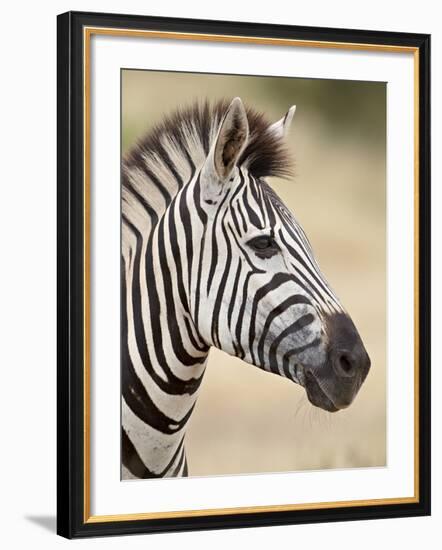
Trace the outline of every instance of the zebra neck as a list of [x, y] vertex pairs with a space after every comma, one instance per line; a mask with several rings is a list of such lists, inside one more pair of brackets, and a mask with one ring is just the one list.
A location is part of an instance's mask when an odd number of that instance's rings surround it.
[[174, 223], [176, 209], [180, 207], [179, 192], [159, 216], [147, 199], [137, 195], [134, 189], [127, 185], [126, 202], [123, 206], [123, 272], [122, 276], [123, 342], [122, 372], [123, 400], [123, 462], [126, 468], [122, 477], [157, 477], [186, 475], [187, 469], [184, 445], [185, 430], [196, 402], [206, 363], [209, 348], [202, 340], [195, 328], [190, 310], [189, 295], [190, 280], [184, 275], [190, 273], [184, 255], [180, 255], [180, 239]]
[[[194, 357], [188, 356], [189, 342], [178, 328], [184, 326], [178, 316], [174, 324], [169, 326], [170, 320], [162, 311], [158, 316], [157, 308], [148, 303], [145, 309], [147, 319], [145, 335], [147, 353], [141, 356], [138, 361], [129, 361], [123, 358], [123, 427], [129, 443], [126, 447], [130, 456], [123, 463], [131, 463], [130, 473], [137, 477], [174, 477], [187, 475], [187, 465], [184, 447], [184, 438], [188, 422], [193, 411], [198, 395], [207, 360], [207, 351], [202, 351]], [[136, 344], [130, 334], [128, 339], [130, 346]], [[155, 323], [151, 320], [157, 316]]]

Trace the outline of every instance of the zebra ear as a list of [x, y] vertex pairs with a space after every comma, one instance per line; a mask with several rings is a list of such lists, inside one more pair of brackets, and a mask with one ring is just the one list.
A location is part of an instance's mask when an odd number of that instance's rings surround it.
[[296, 110], [296, 105], [293, 105], [287, 112], [284, 117], [279, 120], [270, 126], [269, 130], [274, 133], [279, 137], [282, 138], [287, 136], [291, 125], [292, 120]]
[[249, 132], [249, 127], [246, 112], [241, 99], [237, 97], [230, 104], [221, 123], [216, 137], [205, 163], [204, 170], [204, 174], [209, 181], [214, 181], [219, 184], [224, 182], [228, 179], [236, 165], [238, 159], [248, 140]]

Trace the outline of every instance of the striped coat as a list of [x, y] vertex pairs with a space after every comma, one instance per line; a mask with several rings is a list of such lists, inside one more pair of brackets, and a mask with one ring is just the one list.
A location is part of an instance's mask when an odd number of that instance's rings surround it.
[[307, 238], [294, 217], [266, 182], [268, 176], [290, 176], [290, 157], [284, 139], [294, 113], [294, 107], [278, 122], [270, 124], [263, 115], [246, 108], [238, 97], [230, 103], [200, 104], [174, 114], [153, 130], [124, 157], [122, 168], [122, 302], [121, 306], [122, 432], [122, 478], [176, 477], [188, 475], [184, 443], [186, 426], [196, 403], [210, 348], [214, 346], [269, 372], [286, 377], [305, 387], [309, 400], [315, 405], [330, 411], [336, 411], [350, 404], [366, 376], [370, 363], [357, 330], [320, 271]]

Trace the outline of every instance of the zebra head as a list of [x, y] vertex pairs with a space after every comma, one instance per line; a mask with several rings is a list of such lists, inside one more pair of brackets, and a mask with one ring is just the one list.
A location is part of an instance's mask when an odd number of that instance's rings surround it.
[[260, 368], [288, 378], [304, 387], [310, 403], [329, 411], [336, 411], [350, 405], [369, 371], [370, 361], [355, 325], [330, 287], [315, 260], [311, 246], [301, 226], [264, 179], [269, 175], [280, 175], [287, 171], [287, 159], [284, 138], [294, 113], [294, 106], [279, 122], [263, 125], [254, 112], [246, 110], [239, 98], [235, 98], [225, 111], [214, 133], [210, 149], [195, 184], [195, 192], [202, 222], [200, 232], [192, 238], [201, 248], [198, 265], [197, 283], [192, 287], [192, 302], [197, 310], [195, 324], [205, 342]]

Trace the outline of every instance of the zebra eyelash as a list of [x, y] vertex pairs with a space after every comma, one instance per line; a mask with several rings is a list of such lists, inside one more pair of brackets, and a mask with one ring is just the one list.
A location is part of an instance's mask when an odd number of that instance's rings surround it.
[[280, 249], [274, 238], [273, 234], [269, 235], [260, 235], [251, 239], [246, 243], [255, 253], [259, 258], [264, 259], [268, 259], [272, 257], [278, 253]]

